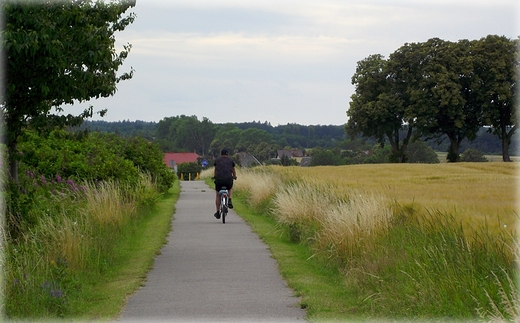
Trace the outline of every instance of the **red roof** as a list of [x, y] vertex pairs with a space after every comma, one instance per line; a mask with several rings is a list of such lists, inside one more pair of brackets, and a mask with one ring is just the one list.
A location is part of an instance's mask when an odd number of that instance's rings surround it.
[[176, 165], [183, 163], [193, 162], [197, 162], [197, 158], [200, 156], [195, 153], [188, 153], [184, 152], [186, 153], [165, 153], [164, 156], [164, 162], [168, 167], [172, 168]]

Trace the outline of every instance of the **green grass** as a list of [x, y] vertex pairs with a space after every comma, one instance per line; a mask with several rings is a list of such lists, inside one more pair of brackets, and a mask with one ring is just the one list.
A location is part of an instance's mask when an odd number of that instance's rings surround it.
[[180, 189], [179, 182], [174, 185], [153, 208], [146, 211], [142, 221], [137, 222], [127, 228], [123, 239], [119, 240], [115, 248], [115, 258], [112, 267], [100, 281], [93, 283], [88, 293], [89, 297], [84, 299], [76, 305], [78, 314], [86, 319], [107, 320], [115, 318], [120, 312], [127, 297], [139, 288], [143, 283], [151, 267], [156, 256], [166, 242], [166, 238], [171, 229], [171, 223], [175, 209], [174, 205], [178, 198]]
[[335, 268], [325, 266], [321, 263], [312, 260], [313, 253], [307, 245], [291, 242], [289, 229], [278, 224], [272, 217], [257, 213], [249, 208], [243, 201], [244, 196], [237, 193], [233, 199], [235, 208], [237, 212], [269, 247], [272, 254], [278, 264], [280, 273], [290, 287], [295, 290], [296, 296], [301, 297], [300, 306], [307, 310], [307, 317], [310, 321], [349, 320], [360, 319], [357, 310], [357, 301], [349, 291], [345, 288], [344, 279]]
[[[84, 203], [80, 200], [49, 201], [61, 206], [64, 211], [42, 216], [39, 223], [30, 231], [19, 236], [17, 240], [8, 240], [4, 289], [6, 300], [3, 321], [10, 317], [14, 321], [62, 319], [88, 321], [108, 321], [117, 317], [127, 297], [141, 285], [152, 265], [154, 258], [166, 241], [166, 237], [171, 228], [171, 222], [174, 212], [174, 205], [179, 196], [180, 186], [178, 182], [169, 191], [161, 196], [147, 188], [138, 192], [134, 203], [122, 203], [119, 196], [112, 196], [112, 190], [119, 191], [116, 184], [108, 191], [98, 191], [101, 195], [93, 202]], [[114, 215], [119, 212], [119, 208], [123, 208], [124, 216]]]

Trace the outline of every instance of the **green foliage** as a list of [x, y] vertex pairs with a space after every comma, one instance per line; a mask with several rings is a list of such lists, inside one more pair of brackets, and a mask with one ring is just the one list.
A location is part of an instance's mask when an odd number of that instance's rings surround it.
[[[132, 78], [132, 72], [118, 76], [117, 71], [128, 55], [131, 45], [124, 45], [120, 52], [116, 51], [114, 34], [125, 29], [134, 19], [134, 15], [123, 16], [130, 6], [135, 5], [135, 1], [72, 1], [63, 2], [50, 2], [44, 5], [33, 1], [9, 1], [2, 5], [5, 21], [5, 28], [2, 33], [2, 43], [7, 61], [6, 68], [6, 90], [2, 110], [5, 121], [5, 133], [9, 157], [11, 178], [17, 181], [17, 146], [19, 138], [28, 124], [41, 131], [64, 125], [79, 125], [83, 119], [91, 117], [93, 113], [92, 107], [86, 110], [78, 116], [68, 115], [61, 115], [63, 104], [72, 104], [76, 100], [81, 102], [94, 98], [107, 97], [115, 94], [117, 82]], [[51, 107], [55, 107], [57, 114], [52, 114]]]
[[440, 162], [437, 155], [434, 150], [423, 141], [416, 141], [409, 144], [406, 152], [408, 159], [408, 163], [438, 163]]
[[27, 132], [24, 140], [20, 144], [23, 166], [48, 178], [52, 178], [58, 175], [65, 179], [106, 181], [115, 180], [126, 182], [137, 182], [139, 178], [139, 172], [149, 173], [162, 191], [167, 191], [175, 179], [175, 175], [163, 164], [163, 154], [158, 146], [140, 137], [124, 138], [115, 134], [101, 133], [82, 134], [72, 133], [62, 130], [54, 130], [46, 137], [40, 136], [36, 133], [31, 131]]
[[283, 166], [299, 166], [299, 163], [296, 161], [297, 160], [286, 155], [283, 155], [280, 159], [280, 164]]
[[502, 141], [502, 152], [504, 161], [509, 161], [509, 148], [512, 136], [516, 130], [515, 122], [516, 116], [513, 101], [516, 91], [516, 70], [519, 65], [517, 46], [518, 42], [503, 37], [491, 36], [473, 41], [463, 40], [452, 42], [434, 38], [422, 43], [405, 44], [390, 55], [387, 61], [380, 55], [372, 55], [359, 62], [352, 81], [356, 88], [347, 114], [349, 119], [345, 129], [352, 138], [360, 134], [367, 137], [372, 137], [382, 144], [387, 141], [392, 148], [390, 162], [406, 162], [406, 148], [413, 133], [418, 137], [435, 138], [440, 139], [449, 138], [448, 160], [454, 162], [459, 160], [459, 149], [464, 139], [474, 140], [482, 126], [493, 126], [492, 130]]
[[383, 147], [380, 145], [375, 145], [372, 150], [372, 153], [366, 157], [363, 161], [363, 163], [370, 164], [389, 163], [390, 161], [391, 150], [389, 146], [385, 146]]
[[62, 130], [54, 130], [44, 137], [33, 131], [27, 131], [19, 145], [21, 151], [19, 180], [18, 184], [8, 181], [5, 194], [6, 224], [6, 266], [7, 294], [6, 311], [8, 317], [18, 318], [39, 317], [43, 318], [68, 317], [74, 314], [72, 309], [76, 301], [90, 295], [83, 295], [83, 288], [94, 282], [112, 266], [114, 261], [113, 247], [123, 232], [130, 234], [136, 230], [125, 229], [137, 220], [140, 210], [152, 208], [157, 202], [160, 195], [172, 186], [175, 176], [163, 163], [163, 155], [158, 146], [142, 138], [123, 138], [114, 134], [98, 133], [73, 133]]
[[486, 162], [488, 161], [486, 157], [484, 156], [483, 152], [477, 149], [469, 148], [464, 151], [464, 152], [461, 156], [461, 161], [464, 162]]
[[54, 130], [47, 137], [39, 136], [36, 132], [28, 131], [24, 139], [19, 146], [22, 156], [22, 165], [48, 178], [58, 175], [66, 179], [110, 180], [135, 181], [138, 176], [138, 171], [132, 160], [126, 159], [122, 153], [124, 144], [123, 139], [113, 134], [99, 134], [95, 133], [88, 136], [81, 136], [61, 130]]
[[312, 149], [311, 162], [311, 166], [332, 165], [340, 165], [341, 163], [341, 157], [336, 154], [330, 150], [324, 149], [320, 147], [319, 147]]
[[157, 127], [157, 139], [161, 141], [163, 148], [172, 151], [189, 151], [196, 152], [204, 157], [207, 154], [216, 132], [215, 126], [213, 124], [208, 118], [204, 117], [202, 121], [198, 120], [197, 116], [188, 116], [182, 115], [177, 117], [167, 117], [160, 121]]
[[478, 42], [476, 46], [477, 58], [475, 65], [476, 71], [481, 81], [481, 88], [478, 93], [479, 100], [482, 104], [485, 121], [486, 124], [492, 126], [490, 130], [502, 140], [502, 153], [504, 161], [510, 161], [509, 152], [512, 137], [515, 133], [517, 128], [517, 108], [515, 108], [515, 99], [517, 94], [518, 78], [518, 70], [520, 66], [519, 54], [520, 38], [513, 42], [503, 36], [489, 35]]
[[178, 165], [177, 174], [180, 179], [182, 175], [183, 180], [189, 180], [190, 176], [192, 178], [190, 179], [195, 179], [196, 175], [201, 173], [202, 169], [202, 166], [198, 163], [194, 162], [191, 162], [187, 163], [182, 163]]
[[92, 132], [96, 132], [115, 133], [121, 136], [126, 137], [141, 137], [151, 141], [154, 141], [156, 131], [157, 127], [157, 122], [150, 122], [138, 120], [133, 121], [127, 120], [110, 122], [101, 120], [85, 120], [80, 127], [81, 130], [86, 130]]
[[175, 180], [175, 175], [163, 162], [164, 155], [157, 144], [154, 144], [141, 137], [132, 137], [125, 140], [121, 139], [124, 143], [123, 151], [125, 159], [132, 161], [137, 168], [142, 171], [150, 174], [161, 192], [167, 192]]

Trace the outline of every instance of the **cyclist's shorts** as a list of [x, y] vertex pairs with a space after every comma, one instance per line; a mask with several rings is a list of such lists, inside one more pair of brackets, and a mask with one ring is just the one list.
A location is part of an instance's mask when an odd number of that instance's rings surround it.
[[224, 185], [229, 191], [233, 186], [233, 179], [231, 178], [227, 179], [216, 179], [215, 182], [215, 187], [216, 191], [220, 191]]

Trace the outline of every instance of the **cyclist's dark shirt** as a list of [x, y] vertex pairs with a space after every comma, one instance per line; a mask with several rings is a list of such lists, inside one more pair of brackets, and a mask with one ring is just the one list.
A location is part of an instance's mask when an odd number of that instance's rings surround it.
[[235, 165], [234, 161], [230, 158], [226, 156], [220, 156], [215, 160], [214, 164], [215, 168], [215, 178], [218, 179], [232, 179], [233, 177], [233, 169]]

